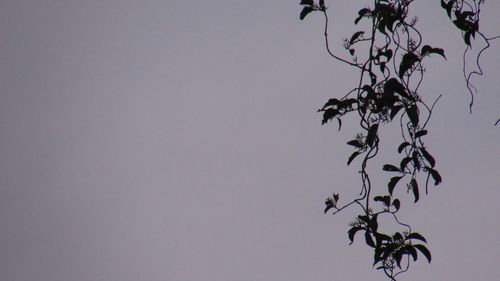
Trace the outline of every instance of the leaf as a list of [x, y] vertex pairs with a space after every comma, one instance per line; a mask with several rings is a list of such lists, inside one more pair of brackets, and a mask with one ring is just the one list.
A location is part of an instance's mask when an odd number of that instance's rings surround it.
[[369, 219], [368, 225], [370, 229], [374, 232], [376, 232], [378, 228], [378, 224], [377, 220], [378, 216], [376, 213], [375, 216], [374, 214], [370, 220]]
[[420, 150], [422, 153], [424, 157], [429, 163], [432, 166], [430, 167], [434, 167], [436, 162], [432, 155], [426, 151], [427, 150], [423, 147], [421, 147]]
[[362, 148], [364, 147], [363, 144], [360, 143], [359, 140], [352, 140], [346, 143], [349, 145], [354, 146], [358, 148]]
[[338, 110], [331, 108], [330, 108], [326, 110], [325, 111], [323, 115], [322, 125], [326, 124], [327, 122], [340, 113]]
[[404, 171], [407, 165], [412, 159], [412, 157], [406, 157], [404, 158], [403, 158], [400, 164], [400, 167], [401, 171]]
[[351, 48], [350, 50], [349, 48], [349, 52], [351, 56], [354, 56], [355, 52], [355, 49]]
[[392, 177], [389, 182], [388, 185], [388, 190], [390, 195], [392, 195], [394, 189], [399, 180], [403, 177], [401, 176], [395, 176], [397, 177]]
[[420, 251], [427, 259], [430, 264], [431, 261], [431, 255], [430, 251], [423, 245], [421, 244], [417, 244], [413, 246]]
[[415, 198], [414, 202], [416, 203], [419, 199], [419, 189], [418, 184], [415, 178], [413, 178], [410, 183]]
[[435, 54], [441, 55], [442, 57], [446, 59], [445, 52], [444, 54], [444, 49], [440, 48], [434, 48], [428, 45], [426, 45], [422, 47], [421, 51], [421, 55], [424, 56], [434, 53]]
[[417, 261], [418, 257], [418, 256], [417, 252], [413, 246], [414, 245], [406, 245], [405, 250], [412, 256], [413, 260], [413, 261]]
[[408, 97], [404, 86], [395, 78], [390, 78], [384, 85], [384, 93], [388, 94], [397, 93], [401, 95], [403, 97]]
[[422, 130], [417, 132], [416, 132], [414, 136], [416, 138], [422, 137], [423, 136], [427, 134], [429, 132], [426, 130]]
[[391, 241], [391, 237], [385, 234], [376, 232], [375, 234], [374, 232], [374, 235], [377, 241]]
[[326, 206], [324, 211], [325, 215], [329, 210], [335, 206], [335, 201], [332, 200], [332, 198], [328, 198], [325, 200], [325, 204]]
[[[384, 253], [385, 249], [385, 247], [377, 247], [374, 252], [374, 261], [373, 266], [374, 266], [379, 262], [383, 260], [382, 254]], [[374, 234], [377, 235], [377, 233]], [[382, 267], [383, 269], [383, 266]]]
[[338, 120], [339, 126], [338, 130], [340, 131], [342, 126], [342, 122], [340, 118], [337, 117], [336, 119]]
[[404, 149], [406, 147], [409, 145], [412, 145], [408, 142], [404, 142], [400, 144], [398, 148], [398, 153], [401, 153]]
[[387, 164], [386, 163], [383, 167], [384, 172], [385, 171], [398, 172], [400, 171], [400, 169], [393, 165]]
[[431, 168], [427, 168], [427, 169], [433, 178], [435, 182], [435, 185], [439, 185], [442, 181], [442, 179], [439, 173], [439, 172], [434, 169]]
[[335, 98], [330, 98], [332, 99], [329, 99], [327, 103], [326, 102], [322, 109], [324, 110], [326, 108], [331, 106], [335, 106], [335, 105], [339, 104], [339, 100]]
[[470, 38], [472, 33], [470, 32], [466, 32], [464, 36], [464, 42], [469, 46], [471, 46], [471, 42]]
[[350, 243], [351, 245], [354, 241], [354, 239], [356, 232], [362, 229], [361, 227], [352, 227], [348, 232], [348, 236], [351, 242]]
[[366, 231], [365, 234], [365, 238], [366, 244], [374, 248], [376, 247], [374, 242], [373, 239], [368, 231]]
[[405, 238], [410, 239], [415, 239], [420, 240], [424, 242], [427, 242], [425, 238], [420, 234], [415, 232], [411, 233]]
[[314, 4], [313, 0], [301, 0], [300, 6], [301, 5], [306, 5], [313, 6]]
[[360, 23], [359, 22], [363, 17], [366, 14], [370, 12], [370, 9], [366, 8], [364, 8], [358, 11], [358, 18], [353, 22], [356, 24]]
[[396, 209], [397, 212], [400, 208], [400, 203], [399, 199], [395, 199], [392, 204]]
[[333, 205], [327, 205], [324, 211], [325, 215], [332, 207], [333, 209]]
[[396, 241], [403, 240], [403, 235], [402, 237], [401, 233], [397, 232], [393, 235], [393, 241]]
[[453, 6], [453, 5], [456, 1], [457, 0], [452, 0], [447, 3], [443, 1], [445, 0], [441, 0], [441, 7], [445, 9], [447, 13], [448, 17], [452, 18], [451, 17], [451, 13]]
[[403, 253], [402, 252], [399, 248], [398, 250], [396, 250], [393, 254], [394, 259], [395, 259], [397, 264], [400, 269], [401, 267], [401, 261]]
[[354, 159], [354, 158], [360, 154], [361, 153], [357, 151], [355, 152], [350, 156], [348, 160], [347, 165], [351, 165], [350, 164]]
[[359, 37], [365, 33], [364, 31], [359, 31], [355, 33], [354, 33], [351, 38], [349, 42], [351, 44], [353, 44]]
[[419, 170], [420, 170], [420, 167], [419, 154], [416, 150], [414, 150], [412, 156], [413, 163], [416, 169]]
[[308, 14], [314, 10], [312, 6], [305, 6], [301, 12], [300, 15], [300, 20], [304, 20], [304, 19]]
[[415, 104], [411, 105], [407, 108], [407, 112], [408, 116], [414, 127], [418, 127], [417, 126], [419, 122], [419, 119], [418, 108]]
[[389, 206], [390, 204], [390, 196], [376, 196], [375, 198], [374, 196], [374, 201], [377, 202], [382, 202], [385, 204], [383, 205]]
[[366, 143], [371, 147], [373, 147], [374, 142], [377, 135], [377, 131], [378, 131], [379, 124], [374, 124], [369, 128], [367, 137], [366, 138]]
[[420, 61], [420, 60], [417, 55], [416, 55], [413, 53], [407, 53], [403, 56], [399, 69], [399, 77], [402, 78], [405, 73], [410, 69], [412, 68], [415, 63]]

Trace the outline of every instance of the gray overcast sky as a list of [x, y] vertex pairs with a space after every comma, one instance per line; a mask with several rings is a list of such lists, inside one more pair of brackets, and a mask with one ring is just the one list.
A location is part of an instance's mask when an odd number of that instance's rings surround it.
[[[371, 267], [372, 253], [361, 243], [348, 247], [347, 225], [355, 213], [351, 211], [333, 217], [322, 214], [324, 199], [334, 191], [358, 190], [358, 174], [344, 165], [351, 150], [344, 144], [356, 133], [354, 124], [344, 123], [344, 130], [338, 134], [334, 126], [320, 126], [320, 116], [314, 111], [330, 97], [340, 97], [356, 83], [356, 73], [327, 57], [323, 48], [321, 16], [312, 14], [305, 22], [298, 21], [299, 1], [46, 0], [2, 0], [0, 16], [0, 281], [161, 281], [385, 280], [382, 274]], [[468, 97], [461, 72], [462, 39], [439, 7], [439, 1], [415, 1], [426, 43], [446, 48], [448, 62], [437, 58], [429, 65], [423, 92], [429, 101], [443, 94], [434, 114], [426, 142], [436, 158], [445, 182], [402, 215], [429, 239], [433, 257], [432, 265], [420, 260], [402, 280], [493, 280], [500, 276], [499, 210], [500, 127], [492, 126], [499, 116], [499, 41], [482, 58], [485, 76], [473, 79], [479, 91], [472, 116], [468, 112]], [[334, 48], [341, 52], [341, 38], [351, 35], [353, 21], [363, 1], [329, 1], [332, 24], [331, 37]], [[490, 35], [498, 35], [500, 1], [486, 1], [481, 27]], [[385, 186], [386, 176], [378, 178]]]

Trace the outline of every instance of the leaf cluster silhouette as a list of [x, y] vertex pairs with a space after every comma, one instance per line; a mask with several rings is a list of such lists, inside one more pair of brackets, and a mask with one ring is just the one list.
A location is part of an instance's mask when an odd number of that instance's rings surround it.
[[[421, 92], [420, 87], [424, 79], [425, 70], [424, 63], [435, 55], [446, 60], [445, 49], [425, 43], [423, 36], [417, 27], [418, 19], [409, 15], [414, 0], [374, 0], [372, 6], [360, 8], [354, 20], [355, 26], [363, 22], [368, 28], [361, 28], [344, 40], [345, 55], [335, 54], [330, 48], [328, 34], [329, 20], [325, 1], [301, 0], [302, 9], [298, 19], [303, 20], [311, 14], [319, 13], [323, 15], [325, 20], [324, 36], [326, 49], [331, 58], [359, 70], [359, 79], [354, 87], [341, 98], [331, 98], [317, 111], [322, 114], [322, 126], [335, 119], [341, 130], [343, 117], [347, 115], [356, 115], [359, 120], [359, 132], [346, 144], [354, 149], [347, 161], [348, 167], [356, 163], [360, 173], [361, 187], [358, 197], [346, 200], [336, 193], [326, 199], [324, 212], [336, 214], [349, 207], [359, 207], [360, 213], [351, 223], [347, 232], [351, 244], [355, 241], [356, 233], [363, 232], [365, 244], [373, 250], [373, 266], [382, 271], [391, 280], [396, 280], [397, 276], [409, 270], [411, 263], [417, 261], [420, 252], [430, 264], [432, 256], [426, 245], [427, 241], [423, 235], [413, 231], [410, 225], [401, 221], [398, 213], [403, 206], [400, 199], [396, 197], [395, 189], [400, 188], [412, 194], [414, 204], [418, 202], [424, 189], [428, 195], [430, 178], [438, 186], [443, 180], [436, 166], [438, 162], [423, 140], [430, 132], [427, 126], [439, 97], [430, 104]], [[480, 10], [485, 0], [441, 0], [441, 7], [446, 15], [461, 33], [466, 47], [466, 53], [471, 47], [472, 41], [481, 38], [488, 44], [475, 59], [480, 71], [468, 73], [464, 70], [465, 83], [471, 94], [471, 108], [475, 89], [470, 82], [471, 74], [482, 74], [479, 62], [480, 55], [489, 45], [489, 41], [497, 38], [487, 38], [479, 29]], [[372, 182], [367, 167], [375, 157], [379, 156], [380, 145], [386, 125], [393, 122], [399, 123], [401, 142], [395, 150], [400, 154], [400, 160], [382, 165], [381, 170], [392, 175], [382, 190]], [[391, 218], [402, 230], [392, 233], [386, 233], [378, 219], [383, 216]]]

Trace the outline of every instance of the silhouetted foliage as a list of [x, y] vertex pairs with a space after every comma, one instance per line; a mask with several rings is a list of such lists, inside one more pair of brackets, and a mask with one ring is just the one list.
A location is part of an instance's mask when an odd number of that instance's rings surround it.
[[[301, 0], [302, 10], [299, 17], [302, 21], [309, 15], [318, 12], [324, 15], [325, 21], [324, 35], [327, 53], [335, 59], [360, 71], [360, 77], [356, 86], [341, 98], [331, 98], [318, 110], [322, 115], [322, 126], [335, 118], [338, 122], [340, 131], [344, 115], [353, 113], [359, 117], [359, 131], [355, 138], [347, 142], [354, 150], [348, 159], [347, 166], [357, 162], [361, 178], [361, 189], [358, 197], [339, 205], [340, 195], [335, 193], [325, 201], [325, 213], [330, 212], [335, 214], [349, 207], [359, 206], [361, 213], [352, 222], [347, 232], [349, 240], [353, 243], [358, 232], [363, 233], [365, 244], [373, 250], [373, 266], [383, 271], [389, 279], [395, 280], [398, 275], [407, 271], [412, 261], [417, 261], [420, 252], [429, 263], [432, 257], [431, 253], [425, 245], [427, 241], [423, 235], [412, 230], [411, 226], [400, 221], [398, 214], [402, 205], [400, 200], [393, 195], [396, 188], [402, 188], [411, 194], [415, 204], [420, 200], [423, 186], [427, 195], [430, 177], [436, 186], [442, 182], [442, 178], [436, 167], [437, 162], [430, 149], [424, 144], [424, 138], [429, 132], [427, 126], [438, 98], [430, 105], [425, 101], [419, 90], [424, 76], [424, 64], [433, 54], [446, 60], [445, 50], [439, 47], [423, 44], [424, 38], [416, 26], [418, 18], [409, 16], [409, 10], [414, 0], [374, 0], [372, 6], [361, 8], [355, 16], [354, 26], [363, 21], [369, 23], [369, 28], [357, 31], [343, 42], [349, 58], [344, 58], [332, 52], [329, 46], [327, 5], [323, 1]], [[472, 40], [480, 38], [488, 44], [478, 54], [476, 61], [479, 71], [467, 73], [464, 67], [464, 74], [466, 85], [472, 96], [470, 105], [472, 109], [475, 88], [470, 83], [471, 74], [482, 75], [479, 59], [483, 51], [489, 47], [489, 41], [495, 39], [486, 37], [479, 29], [479, 17], [484, 0], [441, 0], [441, 7], [454, 25], [461, 31], [465, 46], [464, 62]], [[369, 162], [378, 155], [385, 125], [392, 122], [399, 123], [401, 142], [396, 149], [401, 156], [400, 161], [384, 164], [381, 170], [392, 174], [385, 190], [376, 190], [370, 179], [367, 169]], [[379, 226], [379, 219], [382, 215], [392, 218], [403, 230], [393, 233], [384, 233]]]

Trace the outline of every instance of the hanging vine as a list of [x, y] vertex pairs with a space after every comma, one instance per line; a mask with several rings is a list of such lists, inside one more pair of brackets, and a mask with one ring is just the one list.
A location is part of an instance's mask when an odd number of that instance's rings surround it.
[[[347, 143], [354, 150], [348, 159], [347, 165], [358, 165], [361, 180], [359, 196], [340, 204], [340, 194], [335, 193], [325, 201], [325, 213], [330, 212], [336, 214], [347, 208], [357, 207], [360, 213], [351, 223], [348, 230], [348, 237], [352, 244], [357, 233], [363, 233], [365, 242], [373, 251], [373, 265], [391, 280], [408, 270], [412, 262], [417, 261], [420, 253], [431, 263], [431, 253], [426, 246], [427, 241], [423, 235], [414, 231], [410, 225], [401, 221], [398, 215], [402, 205], [394, 191], [398, 187], [411, 193], [414, 203], [418, 202], [422, 192], [428, 193], [430, 182], [437, 186], [442, 182], [442, 178], [436, 167], [436, 161], [429, 148], [425, 145], [424, 138], [428, 133], [427, 126], [439, 97], [430, 103], [420, 91], [425, 72], [424, 63], [431, 57], [440, 57], [446, 59], [444, 50], [424, 43], [423, 37], [417, 27], [418, 18], [409, 16], [410, 7], [415, 0], [374, 0], [372, 6], [360, 9], [354, 21], [355, 25], [363, 21], [368, 23], [369, 28], [360, 30], [344, 41], [346, 58], [334, 53], [330, 47], [328, 35], [329, 20], [325, 0], [302, 0], [301, 21], [312, 12], [320, 12], [325, 18], [324, 33], [326, 51], [332, 58], [361, 71], [356, 86], [340, 98], [331, 98], [318, 110], [322, 115], [322, 125], [336, 119], [340, 130], [344, 115], [353, 114], [359, 117], [359, 133]], [[483, 75], [479, 62], [481, 54], [490, 46], [489, 42], [497, 37], [489, 38], [479, 31], [479, 17], [483, 0], [451, 0], [447, 2], [441, 0], [441, 6], [457, 28], [461, 31], [466, 47], [464, 55], [464, 77], [471, 96], [471, 109], [474, 101], [475, 88], [471, 83], [471, 75]], [[384, 164], [381, 168], [392, 175], [386, 186], [383, 190], [375, 188], [367, 169], [372, 159], [378, 156], [382, 139], [380, 132], [385, 125], [393, 122], [399, 123], [401, 140], [397, 150], [402, 157], [395, 162]], [[478, 36], [486, 41], [486, 45], [479, 53], [476, 58], [477, 71], [467, 72], [465, 66], [465, 60], [471, 47], [471, 41]], [[390, 218], [400, 227], [399, 231], [392, 233], [384, 233], [379, 225], [379, 218], [384, 216]]]

